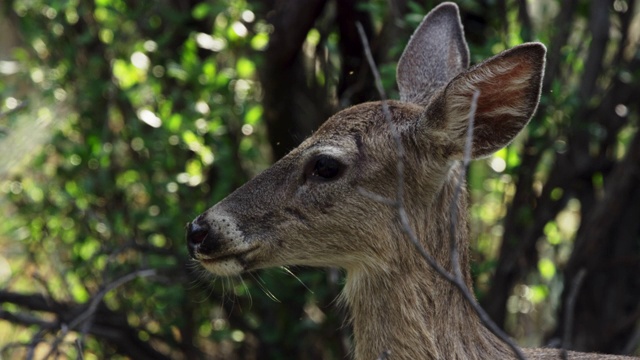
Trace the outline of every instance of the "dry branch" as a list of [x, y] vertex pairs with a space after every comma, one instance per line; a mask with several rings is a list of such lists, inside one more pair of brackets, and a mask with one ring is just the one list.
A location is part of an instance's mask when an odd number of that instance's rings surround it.
[[[465, 283], [460, 266], [455, 238], [456, 218], [454, 213], [450, 230], [451, 244], [451, 259], [455, 274], [450, 273], [440, 265], [436, 261], [422, 246], [411, 226], [404, 205], [404, 149], [397, 129], [393, 126], [385, 92], [365, 34], [361, 24], [357, 24], [366, 57], [374, 77], [376, 86], [382, 102], [383, 111], [396, 145], [398, 154], [397, 165], [397, 197], [394, 203], [402, 224], [402, 228], [414, 246], [428, 264], [440, 275], [457, 288], [479, 317], [482, 323], [495, 335], [511, 348], [517, 358], [521, 360], [525, 359], [523, 352], [491, 319], [488, 315], [479, 305]], [[450, 211], [453, 213], [457, 212], [453, 208], [457, 202], [460, 193], [466, 176], [466, 169], [470, 161], [474, 119], [479, 94], [477, 90], [473, 95], [469, 116], [468, 130], [465, 140], [463, 163], [463, 170], [460, 174], [460, 180], [457, 184]]]
[[[165, 355], [157, 351], [146, 342], [139, 339], [137, 335], [140, 330], [130, 326], [127, 321], [125, 316], [109, 309], [102, 301], [107, 293], [129, 281], [141, 277], [156, 276], [156, 270], [150, 269], [144, 269], [126, 275], [106, 285], [86, 303], [82, 304], [67, 302], [60, 302], [50, 297], [46, 297], [40, 294], [21, 294], [8, 291], [0, 291], [0, 304], [14, 304], [24, 309], [30, 313], [41, 312], [54, 315], [56, 320], [48, 321], [36, 316], [0, 309], [0, 318], [24, 326], [36, 326], [41, 328], [28, 344], [18, 343], [10, 343], [0, 349], [0, 353], [11, 347], [25, 347], [29, 349], [27, 359], [33, 356], [32, 351], [38, 343], [47, 341], [46, 335], [60, 332], [51, 342], [51, 349], [45, 358], [49, 358], [59, 353], [59, 347], [63, 342], [66, 335], [72, 331], [80, 332], [81, 335], [90, 334], [114, 345], [120, 353], [138, 359], [168, 359]], [[81, 353], [81, 344], [76, 345]]]

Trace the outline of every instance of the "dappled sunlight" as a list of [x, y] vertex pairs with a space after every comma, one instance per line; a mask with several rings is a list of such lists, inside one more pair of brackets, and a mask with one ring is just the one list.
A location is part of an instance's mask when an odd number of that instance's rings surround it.
[[[293, 149], [338, 109], [379, 99], [355, 26], [356, 20], [364, 27], [388, 98], [397, 99], [396, 66], [411, 33], [436, 2], [340, 1], [336, 2], [285, 0], [273, 9], [251, 0], [138, 2], [120, 0], [36, 1], [6, 0], [0, 10], [0, 256], [0, 358], [149, 358], [273, 359], [298, 358], [317, 360], [344, 359], [351, 353], [351, 333], [345, 309], [334, 306], [345, 280], [339, 270], [280, 269], [254, 272], [230, 279], [213, 277], [188, 256], [184, 226]], [[583, 2], [575, 9], [558, 0], [535, 2], [458, 1], [473, 65], [522, 42], [541, 41], [547, 46], [547, 70], [537, 114], [511, 145], [472, 163], [467, 177], [470, 196], [471, 268], [477, 298], [491, 316], [521, 345], [562, 344], [579, 349], [640, 354], [637, 338], [640, 273], [638, 163], [640, 68], [640, 0], [616, 0], [602, 9], [599, 2]], [[508, 102], [505, 76], [491, 86], [491, 97], [482, 99], [493, 108]], [[364, 151], [358, 161], [367, 164], [376, 157]], [[607, 15], [594, 25], [592, 13]], [[288, 169], [290, 178], [304, 176]], [[419, 156], [429, 162], [433, 153]]]

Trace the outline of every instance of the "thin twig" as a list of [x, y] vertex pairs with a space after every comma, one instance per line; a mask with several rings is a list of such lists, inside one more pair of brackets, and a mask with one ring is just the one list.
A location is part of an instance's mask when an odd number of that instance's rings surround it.
[[457, 185], [455, 188], [450, 208], [450, 241], [451, 261], [454, 268], [454, 274], [456, 278], [462, 281], [463, 276], [460, 268], [459, 257], [459, 253], [456, 240], [456, 225], [458, 221], [457, 216], [458, 214], [456, 204], [458, 203], [463, 184], [466, 177], [467, 170], [470, 162], [473, 139], [473, 135], [475, 119], [475, 115], [477, 108], [477, 103], [480, 93], [477, 89], [473, 94], [468, 117], [469, 118], [465, 142], [463, 156], [463, 164], [462, 169], [459, 174]]
[[629, 338], [629, 340], [623, 349], [622, 354], [628, 355], [632, 355], [636, 349], [640, 348], [640, 323], [637, 323], [635, 329], [632, 334]]
[[[454, 239], [452, 245], [452, 257], [455, 275], [451, 274], [441, 266], [437, 262], [424, 248], [411, 227], [404, 205], [404, 147], [397, 129], [393, 125], [386, 95], [363, 28], [360, 23], [356, 23], [367, 60], [370, 66], [381, 101], [383, 112], [389, 127], [397, 149], [397, 197], [395, 203], [403, 230], [419, 253], [432, 268], [445, 279], [458, 288], [464, 298], [471, 306], [479, 317], [482, 323], [495, 335], [511, 348], [517, 358], [521, 360], [526, 360], [520, 348], [492, 321], [488, 315], [479, 305], [467, 287], [462, 276], [458, 256], [457, 246]], [[477, 105], [478, 91], [473, 95], [469, 118], [470, 122], [465, 143], [463, 170], [460, 176], [463, 181], [466, 175], [466, 168], [471, 157], [471, 144], [473, 128], [473, 119]], [[454, 200], [456, 201], [464, 181], [459, 182], [455, 192]], [[452, 222], [452, 238], [455, 238], [455, 228]], [[379, 195], [369, 193], [367, 196], [385, 198]], [[454, 201], [451, 207], [456, 206]]]
[[572, 282], [569, 294], [567, 299], [564, 317], [564, 325], [562, 341], [562, 349], [565, 351], [571, 347], [572, 330], [575, 312], [575, 306], [579, 291], [584, 281], [585, 277], [587, 273], [586, 269], [581, 268], [576, 275]]
[[96, 310], [103, 297], [109, 292], [114, 289], [124, 284], [137, 278], [141, 278], [148, 277], [156, 275], [156, 269], [143, 269], [145, 270], [140, 270], [127, 274], [116, 280], [108, 284], [99, 292], [95, 295], [90, 304], [87, 310], [81, 314], [72, 322], [68, 325], [71, 329], [75, 328], [88, 317], [95, 313]]
[[81, 338], [77, 338], [75, 342], [75, 344], [77, 348], [78, 353], [77, 358], [78, 360], [82, 360], [84, 359], [83, 352], [83, 342]]
[[6, 117], [7, 117], [11, 114], [19, 111], [26, 107], [28, 105], [28, 101], [22, 101], [15, 107], [6, 111], [1, 111], [0, 114], [0, 119]]
[[373, 200], [380, 203], [391, 206], [396, 207], [398, 202], [394, 200], [380, 195], [376, 193], [370, 191], [362, 187], [358, 187], [357, 190], [360, 194]]
[[38, 344], [42, 342], [44, 342], [44, 335], [47, 331], [44, 329], [42, 329], [33, 337], [28, 346], [28, 351], [26, 357], [27, 360], [32, 360], [35, 354], [35, 350]]
[[72, 321], [67, 324], [61, 324], [60, 328], [61, 332], [59, 336], [54, 341], [49, 352], [44, 358], [48, 358], [54, 353], [67, 334], [71, 331], [76, 330], [81, 324], [82, 326], [80, 337], [81, 340], [88, 331], [91, 324], [90, 318], [92, 319], [99, 305], [106, 294], [112, 290], [128, 282], [141, 277], [147, 277], [156, 275], [156, 269], [145, 269], [133, 272], [123, 276], [108, 284], [92, 298], [87, 309], [74, 318]]

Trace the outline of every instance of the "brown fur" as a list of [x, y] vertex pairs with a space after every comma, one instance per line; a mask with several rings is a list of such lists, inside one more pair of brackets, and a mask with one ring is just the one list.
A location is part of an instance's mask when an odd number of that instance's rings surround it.
[[[349, 307], [354, 330], [356, 360], [375, 359], [388, 350], [390, 359], [502, 359], [514, 356], [506, 345], [486, 329], [460, 292], [427, 264], [407, 238], [395, 207], [365, 194], [372, 193], [395, 200], [397, 192], [399, 151], [393, 134], [397, 133], [405, 150], [403, 175], [404, 205], [411, 227], [428, 253], [449, 272], [453, 269], [450, 256], [450, 227], [453, 222], [464, 280], [471, 287], [469, 260], [468, 200], [465, 192], [454, 202], [456, 188], [467, 189], [459, 181], [471, 100], [475, 90], [480, 92], [471, 154], [473, 158], [489, 155], [506, 145], [527, 124], [537, 105], [544, 64], [544, 47], [540, 44], [524, 44], [467, 70], [468, 52], [455, 4], [443, 4], [429, 14], [413, 36], [399, 63], [398, 78], [402, 101], [365, 103], [342, 111], [333, 116], [311, 137], [277, 163], [200, 216], [188, 226], [189, 253], [208, 270], [219, 275], [234, 275], [261, 268], [288, 265], [329, 266], [345, 268], [347, 277], [342, 299]], [[340, 163], [339, 175], [328, 179], [316, 174], [319, 159], [328, 157]], [[561, 359], [563, 354], [557, 349], [526, 349], [530, 359]], [[569, 359], [597, 359], [601, 355], [569, 353]], [[382, 105], [388, 106], [392, 119], [386, 119]], [[452, 207], [456, 213], [456, 221], [450, 219]]]

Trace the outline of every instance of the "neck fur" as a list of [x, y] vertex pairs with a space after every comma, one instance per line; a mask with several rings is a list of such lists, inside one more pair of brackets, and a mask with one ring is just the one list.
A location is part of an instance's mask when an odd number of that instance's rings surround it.
[[[360, 269], [349, 269], [343, 296], [350, 309], [355, 337], [355, 359], [359, 360], [384, 358], [383, 354], [388, 351], [390, 359], [472, 359], [507, 358], [511, 355], [506, 346], [483, 326], [476, 314], [457, 289], [432, 269], [414, 248], [403, 232], [399, 224], [385, 235], [396, 247], [397, 254], [391, 264], [377, 264]], [[428, 211], [413, 211], [412, 224], [424, 247], [443, 267], [451, 271], [450, 249], [450, 213], [449, 208], [457, 182], [453, 179], [448, 180]], [[471, 287], [471, 279], [468, 267], [468, 229], [466, 188], [464, 184], [458, 201], [456, 234], [462, 272], [467, 286]], [[449, 175], [456, 178], [459, 170], [455, 165]]]

